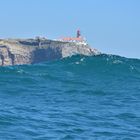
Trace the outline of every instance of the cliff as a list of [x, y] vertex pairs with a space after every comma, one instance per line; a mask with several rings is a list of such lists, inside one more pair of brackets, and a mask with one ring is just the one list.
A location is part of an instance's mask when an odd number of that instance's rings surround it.
[[31, 64], [37, 63], [45, 61], [59, 59], [77, 54], [86, 55], [88, 55], [87, 56], [100, 54], [97, 50], [90, 48], [91, 47], [87, 44], [78, 43], [70, 42], [66, 42], [51, 40], [46, 39], [42, 38], [44, 39], [1, 39], [0, 42], [0, 66], [14, 65]]

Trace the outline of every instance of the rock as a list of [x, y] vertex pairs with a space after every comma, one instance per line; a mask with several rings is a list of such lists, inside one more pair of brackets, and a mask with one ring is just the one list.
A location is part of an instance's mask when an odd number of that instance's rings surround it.
[[0, 42], [0, 66], [14, 65], [31, 64], [47, 61], [52, 60], [60, 59], [66, 57], [67, 57], [78, 54], [83, 55], [91, 56], [92, 55], [97, 55], [101, 53], [95, 49], [90, 48], [90, 47], [88, 44], [84, 43], [64, 42], [60, 41], [50, 40], [43, 38], [41, 39], [1, 39]]

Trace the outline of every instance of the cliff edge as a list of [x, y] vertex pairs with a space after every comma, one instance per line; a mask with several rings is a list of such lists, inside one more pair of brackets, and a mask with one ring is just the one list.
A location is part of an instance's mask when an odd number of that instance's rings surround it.
[[92, 55], [97, 55], [101, 53], [95, 49], [91, 48], [90, 47], [88, 44], [84, 44], [75, 42], [66, 42], [53, 40], [43, 39], [1, 39], [0, 42], [0, 66], [14, 65], [31, 64], [42, 62], [50, 60], [60, 59], [66, 57], [67, 57], [78, 54], [83, 55], [91, 56]]

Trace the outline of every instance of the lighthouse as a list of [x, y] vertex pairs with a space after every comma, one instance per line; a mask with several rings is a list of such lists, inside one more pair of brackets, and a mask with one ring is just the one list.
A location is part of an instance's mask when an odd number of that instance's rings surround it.
[[81, 34], [80, 30], [77, 30], [77, 36], [75, 37], [80, 38]]

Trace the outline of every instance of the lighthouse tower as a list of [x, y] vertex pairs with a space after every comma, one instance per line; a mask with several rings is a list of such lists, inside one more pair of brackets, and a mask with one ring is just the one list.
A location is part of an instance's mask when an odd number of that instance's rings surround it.
[[80, 38], [81, 37], [81, 33], [80, 30], [77, 30], [77, 38]]

